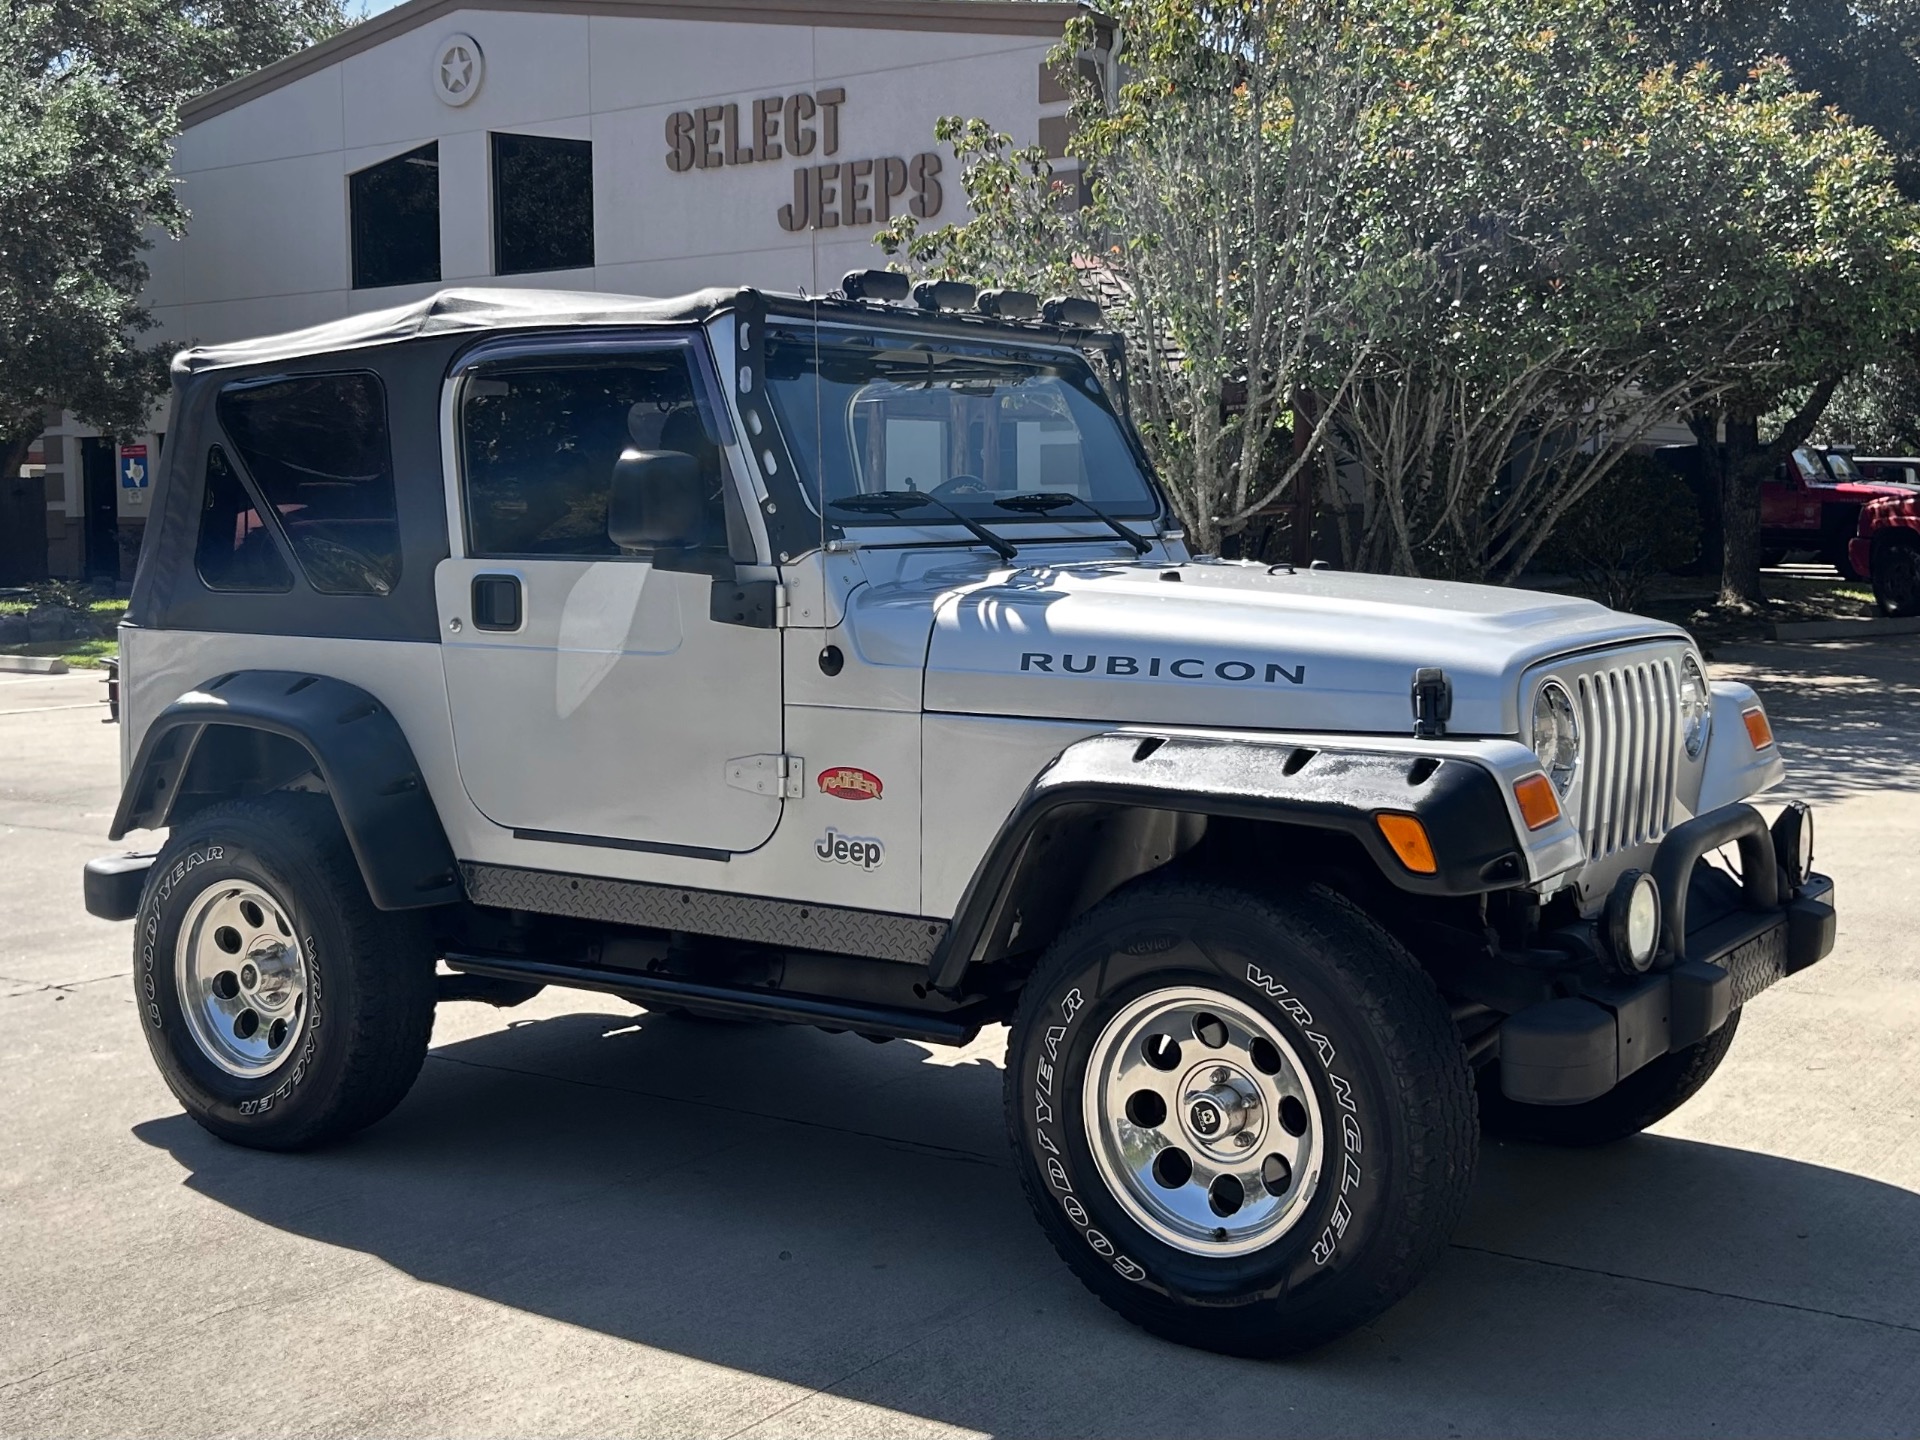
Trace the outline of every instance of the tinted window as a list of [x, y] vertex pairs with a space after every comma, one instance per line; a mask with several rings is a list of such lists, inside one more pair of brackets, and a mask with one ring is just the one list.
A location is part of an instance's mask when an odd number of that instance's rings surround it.
[[233, 591], [286, 591], [292, 587], [292, 575], [267, 524], [234, 471], [223, 449], [216, 445], [209, 452], [195, 561], [203, 582], [211, 589]]
[[506, 361], [478, 367], [463, 383], [461, 407], [462, 450], [470, 551], [475, 556], [612, 556], [622, 553], [607, 536], [608, 500], [615, 465], [626, 449], [683, 451], [699, 460], [709, 502], [709, 545], [725, 545], [721, 459], [700, 412], [688, 352], [678, 348], [586, 361]]
[[[1157, 514], [1158, 499], [1088, 363], [1076, 354], [883, 332], [769, 330], [767, 352], [769, 392], [813, 503], [880, 491], [931, 492], [961, 512], [1001, 525], [1021, 518], [995, 505], [999, 499], [1036, 491], [1075, 496], [1122, 517], [1143, 518]], [[827, 513], [843, 524], [929, 524], [938, 513], [929, 507], [895, 517]]]
[[507, 274], [590, 267], [594, 264], [593, 167], [591, 142], [497, 133], [491, 137], [494, 190], [494, 216], [497, 272]]
[[353, 287], [366, 288], [440, 280], [440, 194], [437, 141], [350, 176]]
[[388, 594], [400, 578], [401, 560], [384, 391], [378, 379], [369, 373], [309, 376], [227, 389], [218, 402], [219, 420], [268, 506], [276, 514], [302, 570], [315, 590], [335, 594]]

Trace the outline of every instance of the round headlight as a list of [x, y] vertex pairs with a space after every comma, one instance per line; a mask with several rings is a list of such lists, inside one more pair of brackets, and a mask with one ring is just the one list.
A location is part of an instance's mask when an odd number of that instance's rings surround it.
[[1684, 656], [1681, 666], [1679, 693], [1679, 704], [1685, 748], [1688, 759], [1698, 759], [1706, 746], [1711, 725], [1711, 696], [1706, 678], [1698, 660], [1690, 653]]
[[1571, 786], [1578, 764], [1580, 752], [1579, 725], [1571, 696], [1559, 681], [1550, 679], [1542, 684], [1536, 694], [1532, 718], [1531, 745], [1542, 768], [1563, 795]]

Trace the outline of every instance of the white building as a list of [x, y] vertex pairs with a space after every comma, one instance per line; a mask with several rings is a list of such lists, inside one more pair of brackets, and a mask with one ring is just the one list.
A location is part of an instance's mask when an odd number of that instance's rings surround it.
[[[166, 341], [206, 344], [295, 328], [408, 301], [449, 284], [529, 285], [668, 296], [715, 283], [828, 291], [847, 270], [885, 261], [870, 238], [886, 216], [905, 210], [935, 223], [965, 218], [958, 173], [932, 137], [940, 115], [980, 115], [1021, 143], [1064, 147], [1068, 96], [1045, 62], [1077, 5], [1029, 0], [472, 0], [413, 0], [186, 106], [174, 162], [191, 220], [187, 237], [154, 249], [149, 300]], [[50, 569], [56, 575], [127, 579], [149, 492], [140, 485], [164, 445], [164, 412], [139, 447], [118, 453], [69, 418], [44, 440]], [[1104, 43], [1080, 63], [1104, 68], [1112, 48]]]

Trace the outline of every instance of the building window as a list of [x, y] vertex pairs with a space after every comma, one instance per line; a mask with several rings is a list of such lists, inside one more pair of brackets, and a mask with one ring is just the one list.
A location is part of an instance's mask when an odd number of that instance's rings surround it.
[[196, 556], [197, 570], [204, 584], [212, 590], [283, 592], [292, 589], [293, 577], [265, 520], [235, 473], [223, 449], [216, 444], [208, 454]]
[[350, 176], [353, 288], [370, 288], [441, 280], [439, 163], [437, 142], [432, 142]]
[[502, 275], [590, 267], [594, 265], [592, 146], [590, 142], [511, 134], [491, 135], [496, 269]]
[[385, 397], [380, 381], [368, 372], [309, 376], [228, 387], [217, 402], [218, 419], [271, 512], [277, 517], [295, 556], [312, 589], [327, 594], [388, 595], [400, 577], [401, 559]]

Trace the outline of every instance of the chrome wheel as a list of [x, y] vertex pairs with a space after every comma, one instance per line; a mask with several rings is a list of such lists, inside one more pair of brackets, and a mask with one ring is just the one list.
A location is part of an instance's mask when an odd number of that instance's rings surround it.
[[306, 962], [288, 919], [286, 908], [266, 890], [247, 881], [217, 882], [194, 900], [182, 922], [176, 949], [176, 979], [179, 1001], [190, 1032], [203, 1054], [227, 1074], [252, 1080], [272, 1072], [293, 1052], [307, 1018], [309, 977]]
[[1240, 1255], [1264, 1247], [1293, 1227], [1317, 1189], [1323, 1154], [1321, 1110], [1298, 1056], [1275, 1025], [1225, 993], [1201, 987], [1157, 990], [1128, 1004], [1102, 1029], [1092, 1048], [1083, 1088], [1083, 1112], [1090, 1149], [1105, 1182], [1132, 1219], [1156, 1238], [1187, 1253], [1214, 1256]]

